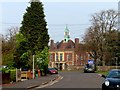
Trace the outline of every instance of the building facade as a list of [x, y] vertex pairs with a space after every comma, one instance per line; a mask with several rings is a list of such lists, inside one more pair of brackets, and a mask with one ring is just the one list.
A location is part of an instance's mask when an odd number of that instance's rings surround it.
[[65, 70], [67, 69], [68, 71], [69, 67], [74, 66], [82, 66], [86, 64], [88, 59], [89, 59], [89, 54], [85, 51], [84, 46], [84, 45], [79, 42], [79, 38], [75, 38], [75, 41], [73, 41], [70, 39], [70, 35], [69, 30], [67, 27], [67, 25], [64, 32], [64, 40], [63, 40], [60, 42], [54, 43], [54, 40], [51, 40], [50, 43], [50, 50], [49, 48], [50, 58], [49, 67], [53, 67], [51, 68], [55, 67], [59, 69], [60, 70]]

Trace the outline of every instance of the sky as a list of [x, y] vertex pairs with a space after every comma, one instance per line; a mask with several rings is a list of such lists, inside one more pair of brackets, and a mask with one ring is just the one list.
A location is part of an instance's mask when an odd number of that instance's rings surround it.
[[[48, 32], [50, 36], [50, 38], [54, 40], [55, 42], [63, 40], [64, 36], [64, 30], [66, 26], [67, 25], [70, 32], [70, 36], [73, 41], [75, 37], [76, 38], [80, 38], [81, 41], [83, 36], [84, 38], [84, 35], [87, 29], [90, 25], [91, 24], [90, 19], [91, 21], [91, 15], [94, 15], [94, 13], [98, 13], [102, 10], [106, 10], [111, 9], [118, 10], [118, 2], [114, 0], [106, 1], [105, 3], [105, 0], [97, 2], [96, 2], [93, 0], [91, 2], [86, 0], [84, 2], [82, 1], [73, 0], [67, 1], [66, 0], [62, 1], [63, 0], [56, 2], [58, 1], [52, 0], [51, 2], [46, 0], [44, 1], [42, 0], [44, 7], [44, 11], [46, 16], [45, 18], [48, 25], [47, 28], [48, 28]], [[20, 27], [21, 25], [22, 19], [23, 21], [23, 16], [26, 10], [27, 6], [29, 6], [29, 0], [23, 2], [18, 0], [18, 2], [13, 0], [9, 1], [9, 2], [7, 0], [0, 2], [0, 27], [0, 33], [5, 35], [6, 34], [8, 33], [8, 29], [9, 29], [12, 27]]]

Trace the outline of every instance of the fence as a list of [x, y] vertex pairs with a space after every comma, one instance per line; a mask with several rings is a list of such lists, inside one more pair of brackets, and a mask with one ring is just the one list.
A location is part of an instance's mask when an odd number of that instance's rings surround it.
[[16, 82], [21, 81], [21, 69], [16, 69]]
[[[28, 79], [32, 79], [33, 77], [33, 72], [29, 70], [27, 71], [21, 71], [21, 69], [16, 69], [16, 81], [23, 81]], [[40, 70], [38, 70], [37, 73], [36, 72], [34, 76], [39, 77], [41, 76]]]
[[[2, 73], [0, 75], [2, 76], [2, 82], [3, 84], [10, 83], [10, 82], [19, 82], [19, 81], [23, 81], [28, 79], [33, 79], [33, 72], [31, 70], [28, 70], [28, 71], [21, 71], [21, 69], [4, 69], [4, 70], [2, 70]], [[40, 70], [38, 70], [34, 73], [35, 74], [34, 76], [39, 77], [41, 76], [41, 73]], [[1, 75], [2, 74], [2, 75]]]
[[27, 80], [28, 79], [32, 79], [32, 72], [30, 70], [26, 71], [21, 71], [21, 69], [16, 69], [16, 82], [21, 81]]

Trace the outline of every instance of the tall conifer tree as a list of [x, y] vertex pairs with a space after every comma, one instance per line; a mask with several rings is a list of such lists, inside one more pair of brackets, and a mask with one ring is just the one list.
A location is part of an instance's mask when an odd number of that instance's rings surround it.
[[46, 45], [47, 47], [48, 45], [49, 40], [48, 29], [46, 28], [47, 24], [45, 20], [44, 9], [43, 11], [43, 6], [42, 2], [41, 2], [38, 0], [31, 0], [30, 5], [31, 6], [27, 7], [26, 12], [23, 17], [22, 25], [20, 29], [20, 31], [24, 36], [27, 40], [28, 46], [27, 45], [28, 49], [32, 52], [32, 55], [35, 54], [36, 51], [42, 51]]

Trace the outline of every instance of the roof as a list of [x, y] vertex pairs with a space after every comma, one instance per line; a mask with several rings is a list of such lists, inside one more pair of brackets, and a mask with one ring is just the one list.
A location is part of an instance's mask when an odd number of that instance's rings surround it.
[[[71, 40], [67, 41], [69, 42], [64, 42], [64, 40], [62, 40], [62, 41], [58, 43], [59, 42], [55, 43], [54, 44], [53, 48], [51, 48], [49, 49], [53, 51], [54, 50], [65, 50], [63, 51], [68, 50], [74, 50], [75, 46], [75, 43]], [[52, 46], [51, 45], [51, 47], [52, 47]]]
[[73, 51], [79, 55], [80, 53], [81, 55], [81, 52], [85, 54], [87, 52], [83, 49], [85, 49], [84, 45], [79, 43], [79, 40], [76, 39], [74, 43], [72, 40], [68, 40], [68, 42], [66, 42], [63, 40], [60, 42], [55, 43], [52, 41], [51, 45], [50, 43], [50, 47], [49, 51], [52, 52], [65, 51]]
[[57, 49], [73, 49], [75, 47], [75, 43], [71, 40], [67, 41], [69, 42], [64, 42], [63, 40], [57, 45]]

